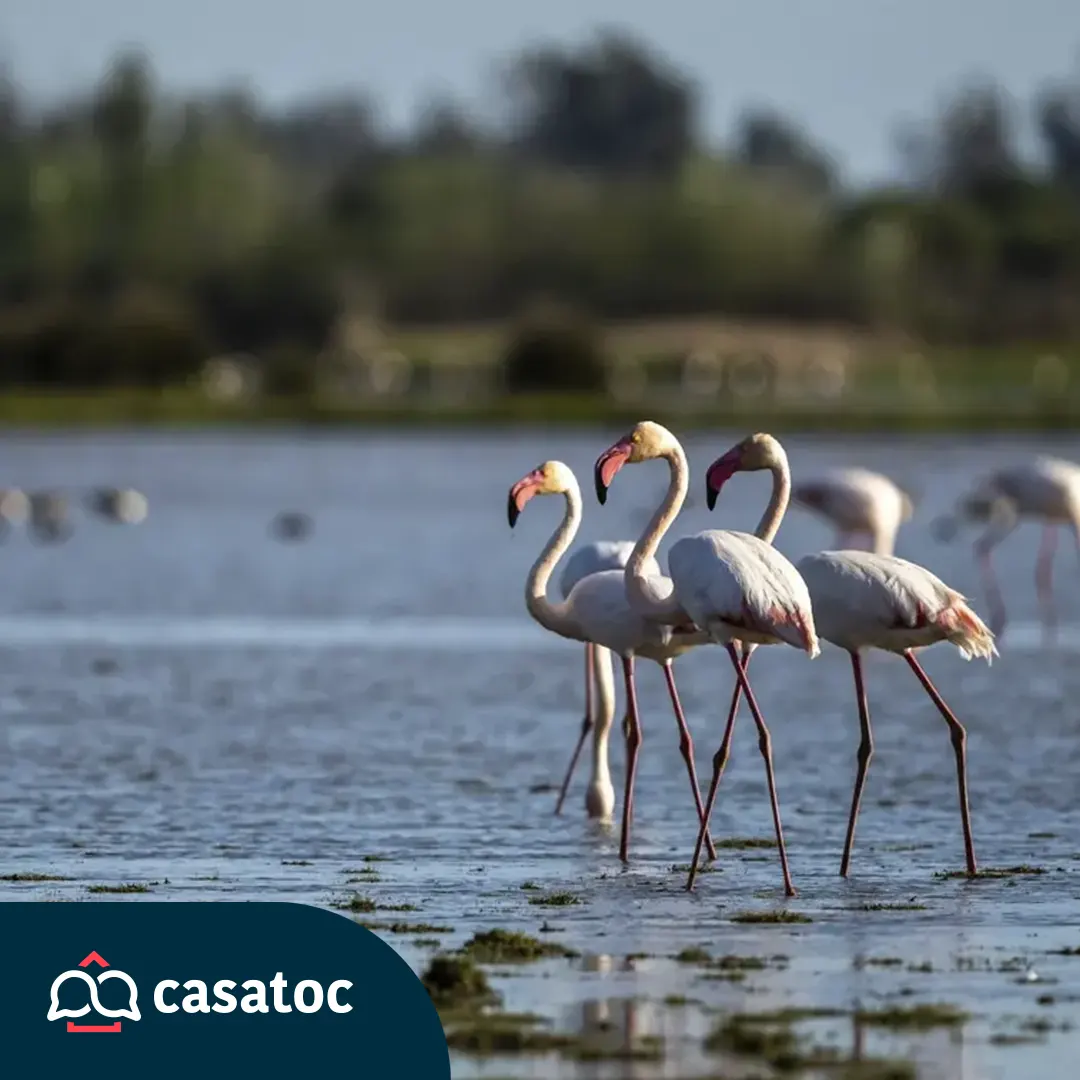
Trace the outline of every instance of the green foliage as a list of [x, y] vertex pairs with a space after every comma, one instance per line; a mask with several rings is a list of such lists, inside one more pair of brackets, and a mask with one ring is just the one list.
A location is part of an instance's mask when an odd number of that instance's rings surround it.
[[[993, 85], [966, 89], [908, 142], [909, 181], [889, 192], [845, 193], [837, 164], [787, 118], [761, 110], [746, 112], [729, 151], [706, 151], [697, 139], [692, 83], [649, 49], [622, 36], [603, 35], [577, 49], [546, 46], [526, 51], [507, 69], [504, 126], [491, 131], [452, 103], [437, 103], [411, 136], [388, 138], [377, 129], [373, 104], [363, 96], [328, 98], [276, 113], [235, 92], [178, 100], [163, 93], [145, 59], [124, 54], [84, 96], [41, 117], [22, 107], [15, 79], [0, 86], [0, 385], [157, 387], [182, 383], [218, 352], [253, 353], [263, 365], [264, 385], [275, 397], [311, 396], [316, 362], [343, 319], [370, 314], [393, 326], [489, 325], [508, 319], [536, 294], [565, 297], [571, 307], [529, 311], [513, 325], [509, 341], [479, 349], [474, 359], [500, 359], [509, 390], [596, 392], [605, 387], [605, 350], [593, 321], [710, 315], [855, 324], [949, 345], [1064, 342], [1080, 335], [1080, 87], [1051, 85], [1034, 104], [1048, 165], [1036, 171], [1015, 146], [1014, 108]], [[408, 356], [422, 368], [436, 356], [422, 350]]]

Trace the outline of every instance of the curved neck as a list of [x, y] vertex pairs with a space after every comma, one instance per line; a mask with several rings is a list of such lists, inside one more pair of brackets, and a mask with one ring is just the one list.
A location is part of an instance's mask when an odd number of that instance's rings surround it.
[[547, 599], [547, 586], [557, 563], [573, 541], [581, 522], [582, 506], [580, 491], [576, 486], [565, 491], [566, 507], [562, 521], [541, 552], [531, 569], [526, 581], [526, 606], [531, 616], [543, 627], [562, 636], [583, 640], [579, 628], [571, 616], [569, 604], [565, 601], [553, 604]]
[[688, 466], [685, 454], [677, 443], [674, 448], [664, 454], [670, 468], [670, 483], [664, 498], [646, 526], [626, 564], [625, 575], [628, 600], [637, 613], [647, 618], [672, 622], [685, 620], [686, 616], [675, 596], [673, 582], [667, 577], [647, 574], [645, 568], [648, 561], [654, 558], [660, 543], [683, 505], [688, 489]]
[[786, 454], [769, 468], [773, 478], [772, 493], [768, 504], [755, 530], [755, 535], [767, 543], [772, 544], [788, 507], [791, 493], [791, 476]]

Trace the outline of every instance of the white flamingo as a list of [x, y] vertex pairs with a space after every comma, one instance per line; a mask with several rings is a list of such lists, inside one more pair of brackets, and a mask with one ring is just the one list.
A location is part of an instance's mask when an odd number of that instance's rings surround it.
[[[592, 773], [586, 793], [586, 811], [589, 816], [606, 820], [611, 816], [614, 806], [614, 794], [608, 770], [607, 747], [608, 732], [613, 721], [615, 708], [613, 666], [610, 649], [590, 643], [585, 644], [585, 712], [578, 741], [561, 786], [554, 813], [560, 814], [580, 755], [589, 733], [595, 730], [593, 752]], [[578, 582], [593, 573], [623, 569], [634, 545], [632, 541], [597, 541], [577, 548], [567, 561], [559, 579], [559, 587], [564, 601]]]
[[[748, 683], [736, 644], [742, 642], [745, 658], [749, 645], [786, 643], [817, 657], [819, 650], [809, 594], [795, 567], [771, 545], [789, 499], [789, 487], [775, 491], [754, 535], [739, 532], [711, 530], [680, 539], [672, 547], [668, 559], [670, 578], [648, 573], [647, 565], [680, 509], [688, 486], [688, 468], [685, 453], [672, 432], [658, 424], [645, 420], [601, 455], [594, 468], [598, 499], [603, 502], [612, 479], [622, 466], [661, 458], [669, 462], [670, 478], [668, 491], [639, 540], [624, 572], [627, 596], [634, 610], [654, 623], [667, 624], [684, 622], [688, 619], [708, 633], [710, 641], [725, 645], [758, 727], [786, 893], [795, 896], [789, 873], [773, 770], [770, 734]], [[636, 756], [640, 727], [627, 748]]]
[[[945, 640], [956, 645], [964, 658], [983, 657], [989, 662], [997, 654], [993, 636], [962, 596], [921, 566], [895, 556], [853, 551], [826, 551], [804, 557], [797, 565], [811, 595], [817, 631], [821, 638], [848, 651], [852, 663], [861, 730], [856, 777], [840, 874], [847, 877], [863, 786], [874, 748], [861, 657], [863, 649], [874, 648], [902, 655], [948, 725], [954, 750], [967, 870], [970, 875], [977, 874], [969, 811], [966, 768], [966, 731], [940, 695], [915, 656], [916, 650]], [[712, 465], [707, 474], [708, 504], [713, 506], [721, 487], [735, 472], [767, 469], [772, 472], [774, 493], [788, 484], [788, 464], [780, 443], [768, 436], [755, 436], [735, 446]], [[765, 438], [775, 449], [765, 456], [755, 449], [753, 441]], [[738, 686], [732, 701], [730, 723], [738, 704]], [[724, 756], [718, 751], [719, 768], [723, 767]]]
[[823, 517], [837, 529], [836, 547], [858, 548], [855, 538], [860, 536], [868, 538], [869, 549], [880, 554], [892, 554], [900, 526], [912, 517], [914, 506], [912, 497], [887, 476], [862, 468], [844, 468], [830, 471], [818, 477], [796, 482], [792, 485], [791, 502]]
[[[526, 607], [534, 619], [543, 627], [563, 637], [604, 646], [622, 658], [630, 723], [627, 730], [628, 760], [619, 857], [627, 862], [637, 753], [631, 751], [630, 733], [640, 729], [634, 677], [634, 656], [639, 655], [656, 661], [663, 669], [680, 733], [680, 749], [688, 770], [699, 819], [704, 812], [694, 763], [692, 738], [678, 697], [671, 662], [688, 649], [708, 641], [708, 637], [685, 619], [682, 626], [660, 626], [635, 615], [627, 600], [623, 572], [614, 570], [591, 574], [581, 579], [561, 603], [551, 603], [546, 596], [547, 585], [557, 563], [573, 541], [582, 517], [581, 491], [572, 471], [560, 461], [547, 461], [513, 485], [509, 492], [508, 519], [512, 528], [526, 503], [535, 495], [563, 495], [567, 504], [563, 520], [534, 563], [526, 580]], [[715, 858], [710, 837], [705, 840]]]
[[998, 470], [985, 477], [968, 493], [958, 500], [952, 513], [940, 516], [931, 526], [938, 538], [945, 541], [953, 539], [964, 522], [986, 522], [988, 527], [975, 542], [974, 548], [982, 569], [992, 631], [999, 636], [1003, 633], [1007, 620], [1003, 597], [991, 561], [991, 551], [1014, 530], [1024, 517], [1043, 521], [1043, 535], [1035, 570], [1035, 584], [1044, 626], [1048, 636], [1053, 634], [1057, 621], [1051, 586], [1052, 563], [1057, 541], [1057, 527], [1064, 525], [1071, 529], [1080, 552], [1080, 466], [1072, 462], [1049, 457], [1040, 458]]

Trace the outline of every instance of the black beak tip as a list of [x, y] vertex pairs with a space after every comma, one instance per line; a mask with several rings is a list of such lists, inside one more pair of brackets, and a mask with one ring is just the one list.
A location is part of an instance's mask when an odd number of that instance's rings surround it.
[[599, 503], [603, 506], [606, 502], [607, 492], [607, 488], [603, 481], [599, 467], [595, 471], [594, 478], [596, 495]]
[[708, 510], [712, 511], [714, 509], [717, 497], [717, 492], [711, 485], [707, 485], [706, 492], [706, 503]]
[[507, 513], [509, 525], [512, 529], [514, 527], [519, 516], [520, 512], [513, 497], [511, 496], [508, 501], [508, 509]]

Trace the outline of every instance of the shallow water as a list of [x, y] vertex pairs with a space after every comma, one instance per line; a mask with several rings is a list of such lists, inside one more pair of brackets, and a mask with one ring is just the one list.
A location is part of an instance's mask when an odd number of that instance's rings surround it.
[[[701, 1051], [718, 1009], [759, 1010], [795, 1005], [877, 1008], [886, 1002], [951, 1002], [973, 1015], [962, 1027], [888, 1039], [847, 1019], [816, 1021], [807, 1029], [846, 1048], [917, 1058], [924, 1077], [1062, 1076], [1080, 1041], [1069, 1029], [1080, 987], [1080, 958], [1049, 953], [1079, 943], [1075, 915], [1080, 888], [1080, 814], [1075, 796], [1080, 584], [1073, 542], [1063, 538], [1055, 579], [1063, 626], [1054, 647], [1044, 648], [1031, 584], [1037, 529], [1023, 526], [996, 554], [1013, 620], [994, 666], [964, 662], [949, 648], [930, 649], [924, 664], [968, 727], [971, 798], [977, 853], [986, 868], [1033, 864], [1045, 874], [968, 882], [934, 876], [963, 866], [952, 753], [944, 725], [901, 660], [874, 655], [867, 666], [876, 743], [849, 881], [837, 877], [858, 735], [848, 660], [830, 648], [813, 664], [790, 649], [759, 652], [750, 671], [771, 732], [797, 899], [783, 901], [775, 851], [726, 849], [692, 895], [681, 888], [694, 837], [692, 802], [659, 670], [640, 665], [644, 734], [630, 869], [619, 866], [617, 831], [583, 820], [584, 768], [560, 819], [550, 809], [581, 718], [581, 648], [538, 631], [523, 614], [522, 577], [561, 512], [555, 500], [534, 500], [512, 534], [504, 517], [507, 486], [547, 456], [568, 461], [586, 486], [584, 538], [635, 536], [665, 486], [662, 465], [624, 471], [602, 510], [588, 491], [590, 463], [615, 432], [589, 436], [369, 437], [99, 435], [2, 439], [3, 483], [79, 491], [97, 484], [131, 484], [150, 496], [150, 519], [133, 529], [78, 517], [69, 543], [37, 547], [19, 532], [7, 540], [0, 626], [0, 875], [51, 874], [69, 881], [0, 882], [0, 899], [95, 899], [91, 884], [147, 883], [146, 900], [292, 900], [328, 905], [358, 891], [383, 905], [414, 904], [418, 912], [364, 917], [453, 928], [387, 936], [419, 968], [433, 949], [412, 942], [436, 936], [446, 948], [495, 925], [537, 933], [543, 924], [584, 958], [541, 962], [494, 979], [509, 1008], [546, 1014], [563, 1030], [601, 1027], [623, 1040], [662, 1035], [663, 1062], [455, 1059], [454, 1077], [699, 1077], [735, 1066]], [[979, 471], [1037, 449], [1080, 459], [1077, 442], [928, 439], [786, 440], [797, 474], [849, 462], [883, 469], [923, 494], [897, 548], [980, 601], [970, 543], [935, 544], [926, 527]], [[715, 837], [768, 837], [772, 829], [753, 725], [743, 716], [714, 820]], [[680, 688], [706, 774], [732, 682], [723, 653], [704, 649], [678, 662]], [[736, 477], [711, 516], [697, 498], [676, 529], [753, 526], [767, 492], [763, 477]], [[789, 957], [732, 984], [666, 958], [691, 945], [719, 954]], [[817, 520], [792, 511], [778, 544], [792, 558], [833, 542]], [[268, 537], [270, 519], [287, 508], [313, 515], [311, 540], [288, 546]], [[698, 497], [704, 467], [741, 433], [687, 440]], [[733, 924], [733, 913], [788, 908], [814, 920], [802, 925]], [[557, 909], [533, 905], [523, 883], [576, 893], [582, 903]], [[1010, 1041], [1032, 1017], [1040, 1021], [1035, 1041]], [[926, 910], [862, 910], [866, 905], [916, 903]], [[622, 750], [611, 751], [616, 785], [621, 785]], [[902, 958], [901, 966], [866, 965], [866, 958]]]

